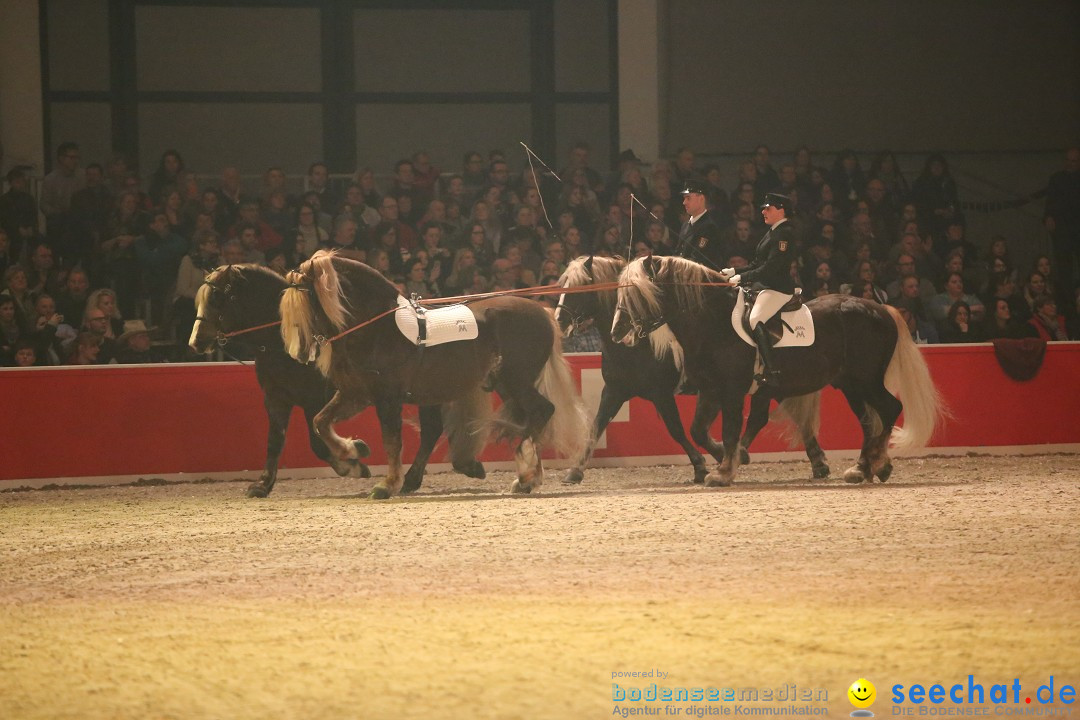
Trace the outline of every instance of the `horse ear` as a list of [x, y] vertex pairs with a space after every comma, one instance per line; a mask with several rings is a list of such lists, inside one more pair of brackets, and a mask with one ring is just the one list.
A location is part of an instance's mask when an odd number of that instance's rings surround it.
[[655, 259], [651, 252], [642, 260], [646, 270], [646, 273], [650, 280], [655, 280], [656, 278], [657, 264]]
[[594, 256], [591, 253], [586, 259], [583, 265], [584, 270], [592, 277], [592, 268]]

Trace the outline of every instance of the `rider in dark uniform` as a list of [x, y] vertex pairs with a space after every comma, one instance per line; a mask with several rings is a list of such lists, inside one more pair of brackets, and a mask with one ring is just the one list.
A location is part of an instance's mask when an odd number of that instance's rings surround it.
[[726, 259], [723, 248], [720, 228], [707, 206], [706, 194], [708, 190], [706, 182], [692, 179], [687, 181], [682, 192], [684, 207], [689, 216], [689, 220], [683, 224], [679, 234], [679, 240], [676, 254], [681, 257], [692, 260], [715, 270], [720, 270]]
[[721, 271], [732, 282], [741, 286], [749, 286], [759, 291], [750, 314], [750, 324], [753, 338], [758, 345], [765, 373], [757, 378], [759, 382], [776, 388], [781, 378], [773, 360], [771, 338], [764, 323], [791, 300], [796, 290], [796, 285], [790, 273], [791, 263], [796, 257], [795, 232], [786, 217], [791, 201], [787, 196], [768, 192], [760, 211], [766, 223], [770, 228], [756, 247], [754, 260], [744, 268], [726, 268]]

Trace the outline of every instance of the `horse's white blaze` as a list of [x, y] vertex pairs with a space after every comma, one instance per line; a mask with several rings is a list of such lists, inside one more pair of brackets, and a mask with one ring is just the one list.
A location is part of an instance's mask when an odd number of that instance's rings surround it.
[[[637, 339], [636, 332], [631, 324], [629, 331], [623, 336], [616, 341], [620, 343], [631, 347], [636, 345]], [[613, 334], [614, 333], [619, 324], [623, 310], [621, 308], [617, 308], [614, 315], [611, 329]]]
[[563, 305], [565, 301], [566, 293], [560, 294], [558, 304], [555, 310], [554, 317], [558, 322], [561, 318], [561, 313], [563, 309]]

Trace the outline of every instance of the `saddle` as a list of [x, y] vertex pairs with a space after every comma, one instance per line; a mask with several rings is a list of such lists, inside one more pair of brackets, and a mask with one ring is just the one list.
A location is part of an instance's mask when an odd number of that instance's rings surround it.
[[[773, 347], [803, 347], [812, 345], [815, 339], [815, 331], [812, 315], [809, 308], [804, 305], [801, 293], [797, 291], [791, 300], [779, 309], [781, 310], [763, 324], [773, 339]], [[757, 296], [757, 291], [741, 289], [732, 312], [732, 326], [745, 342], [753, 347], [757, 346], [751, 336], [749, 318], [753, 303]]]
[[394, 315], [397, 326], [402, 335], [413, 344], [421, 348], [457, 341], [474, 340], [478, 337], [478, 325], [473, 312], [465, 305], [459, 304], [431, 310], [418, 304], [416, 296], [410, 299], [400, 296], [397, 298], [398, 308]]

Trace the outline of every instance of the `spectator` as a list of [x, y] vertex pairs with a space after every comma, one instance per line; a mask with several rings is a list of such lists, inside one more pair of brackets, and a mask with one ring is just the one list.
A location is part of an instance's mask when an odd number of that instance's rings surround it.
[[3, 280], [4, 289], [0, 295], [11, 298], [14, 304], [18, 320], [24, 328], [29, 327], [35, 315], [26, 272], [23, 266], [16, 264], [8, 268], [5, 272]]
[[144, 322], [138, 319], [125, 322], [124, 331], [117, 340], [116, 362], [123, 364], [146, 364], [166, 362], [166, 357], [152, 346], [151, 335], [155, 328], [148, 328]]
[[[100, 310], [106, 321], [105, 325], [101, 328], [101, 336], [113, 340], [123, 332], [123, 324], [124, 320], [120, 310], [117, 293], [108, 288], [99, 288], [91, 293], [87, 300], [87, 304], [84, 313], [84, 324], [98, 315], [90, 311], [94, 309]], [[98, 326], [93, 326], [96, 332]]]
[[412, 256], [410, 251], [401, 244], [395, 223], [383, 222], [373, 229], [374, 239], [373, 248], [385, 251], [388, 257], [390, 275], [403, 275], [405, 271], [405, 264]]
[[1019, 322], [1023, 322], [1030, 318], [1031, 310], [1023, 298], [1017, 291], [1016, 286], [1011, 274], [1007, 272], [1000, 272], [992, 274], [987, 284], [987, 291], [983, 293], [984, 306], [989, 309], [995, 306], [997, 301], [1004, 301], [1009, 306], [1010, 316]]
[[373, 170], [367, 167], [364, 167], [357, 170], [355, 177], [355, 182], [361, 187], [365, 204], [377, 210], [381, 208], [382, 195], [379, 191]]
[[455, 251], [450, 271], [444, 282], [444, 291], [449, 296], [463, 295], [472, 284], [472, 277], [477, 272], [475, 254], [470, 247], [460, 247]]
[[24, 246], [25, 238], [32, 236], [38, 221], [38, 204], [30, 190], [30, 167], [18, 165], [9, 170], [6, 176], [9, 188], [0, 197], [0, 229], [6, 232], [12, 244], [11, 253], [14, 259], [18, 259]]
[[[394, 227], [396, 235], [396, 244], [405, 251], [410, 251], [416, 247], [418, 240], [416, 231], [399, 219], [399, 199], [388, 194], [383, 197], [379, 206], [379, 212], [381, 219], [380, 224], [370, 230], [371, 245], [377, 245], [381, 235], [386, 233], [380, 227], [388, 223]], [[392, 266], [395, 261], [391, 258]], [[400, 268], [395, 269], [396, 273]]]
[[318, 225], [316, 221], [316, 209], [309, 203], [305, 202], [298, 207], [296, 217], [296, 224], [289, 235], [295, 238], [294, 262], [298, 264], [311, 257], [316, 251], [329, 245], [329, 233]]
[[[871, 260], [865, 259], [856, 263], [853, 273], [854, 282], [848, 290], [850, 294], [874, 300], [882, 304], [886, 304], [888, 299], [886, 291], [876, 284], [877, 278], [876, 266]], [[840, 292], [844, 292], [843, 285]]]
[[1055, 266], [1058, 272], [1056, 279], [1062, 292], [1071, 298], [1077, 285], [1076, 273], [1080, 263], [1080, 147], [1071, 147], [1066, 151], [1064, 168], [1050, 176], [1046, 190], [1046, 202], [1044, 216], [1044, 224], [1052, 239]]
[[241, 204], [248, 200], [242, 189], [240, 172], [236, 167], [227, 166], [222, 169], [220, 185], [217, 191], [220, 209], [225, 218], [225, 227], [234, 224], [238, 219]]
[[45, 242], [41, 242], [30, 250], [28, 260], [25, 264], [29, 292], [32, 296], [44, 292], [55, 294], [59, 292], [64, 276], [57, 268], [54, 262], [54, 254], [52, 248]]
[[258, 248], [263, 244], [260, 239], [260, 230], [259, 226], [253, 223], [242, 223], [233, 228], [238, 230], [237, 239], [243, 251], [243, 256], [241, 262], [261, 265], [265, 265], [265, 253]]
[[1065, 323], [1065, 318], [1058, 313], [1056, 301], [1050, 295], [1041, 295], [1035, 299], [1033, 306], [1034, 312], [1029, 324], [1035, 329], [1041, 339], [1049, 341], [1063, 341], [1069, 339]]
[[0, 365], [9, 366], [13, 364], [17, 343], [21, 340], [25, 340], [26, 334], [26, 320], [19, 311], [14, 300], [10, 295], [0, 294]]
[[966, 292], [962, 273], [956, 272], [950, 272], [947, 276], [943, 292], [935, 296], [930, 302], [928, 306], [929, 315], [932, 320], [940, 324], [945, 322], [950, 308], [955, 302], [962, 300], [969, 306], [972, 322], [977, 323], [981, 322], [985, 313], [985, 307], [980, 299]]
[[137, 193], [125, 190], [119, 197], [117, 206], [108, 223], [105, 238], [100, 245], [98, 271], [92, 273], [96, 284], [109, 285], [117, 289], [124, 302], [123, 313], [129, 316], [134, 314], [134, 306], [138, 291], [138, 263], [133, 246], [145, 223], [145, 214], [139, 209]]
[[951, 175], [945, 158], [938, 153], [928, 156], [921, 174], [912, 185], [910, 199], [917, 209], [920, 225], [925, 227], [935, 236], [943, 236], [948, 222], [954, 219], [962, 219], [959, 214], [960, 203], [956, 184]]
[[906, 200], [910, 192], [910, 188], [908, 183], [900, 169], [894, 153], [888, 150], [883, 150], [876, 155], [871, 163], [867, 178], [881, 181], [885, 189], [885, 200], [894, 210], [899, 209]]
[[425, 150], [418, 150], [412, 157], [413, 181], [414, 199], [419, 200], [418, 205], [425, 206], [435, 198], [437, 185], [440, 175], [440, 170], [430, 162], [430, 154]]
[[[295, 208], [290, 205], [285, 190], [275, 189], [267, 194], [259, 213], [259, 219], [264, 222], [279, 236], [284, 239], [292, 228], [295, 220]], [[283, 243], [279, 243], [269, 247], [278, 247]]]
[[321, 205], [330, 208], [340, 207], [342, 201], [340, 197], [331, 191], [329, 184], [329, 169], [325, 162], [318, 161], [310, 164], [307, 172], [305, 194], [314, 193], [319, 199]]
[[1026, 303], [1029, 312], [1029, 316], [1035, 314], [1035, 300], [1041, 296], [1048, 294], [1048, 288], [1045, 276], [1040, 272], [1034, 270], [1029, 273], [1023, 285], [1022, 292], [1022, 296]]
[[160, 324], [164, 318], [165, 312], [181, 261], [185, 255], [186, 243], [181, 237], [170, 232], [168, 217], [164, 211], [156, 211], [153, 216], [144, 233], [135, 240], [134, 249], [141, 277], [141, 285], [144, 295], [150, 302], [150, 317], [152, 322]]
[[43, 179], [40, 190], [40, 208], [46, 219], [47, 235], [66, 249], [72, 230], [70, 213], [72, 196], [85, 186], [85, 176], [80, 167], [81, 154], [78, 145], [73, 142], [63, 142], [58, 146], [56, 154], [57, 166]]
[[996, 298], [993, 303], [993, 314], [988, 314], [985, 326], [984, 336], [988, 341], [1000, 338], [1013, 339], [1020, 339], [1026, 337], [1038, 337], [1038, 332], [1032, 325], [1019, 319], [1013, 314], [1009, 302], [1001, 298]]
[[165, 194], [168, 188], [179, 187], [182, 183], [182, 178], [184, 171], [184, 163], [179, 153], [174, 149], [169, 149], [162, 154], [157, 167], [151, 176], [148, 192], [151, 202], [157, 205], [163, 204]]
[[866, 180], [857, 156], [851, 149], [844, 149], [838, 154], [831, 172], [828, 177], [828, 182], [833, 194], [833, 201], [845, 215], [849, 215], [854, 211], [855, 205], [865, 192]]
[[90, 365], [103, 364], [101, 353], [102, 345], [102, 339], [98, 335], [88, 332], [83, 332], [78, 335], [71, 348], [71, 353], [67, 358], [65, 364], [70, 365]]
[[490, 267], [495, 258], [494, 248], [488, 238], [484, 225], [480, 222], [474, 222], [466, 226], [468, 233], [459, 244], [460, 247], [468, 247], [473, 251], [477, 267]]
[[972, 343], [983, 342], [985, 338], [979, 324], [972, 319], [971, 308], [962, 300], [958, 300], [949, 307], [946, 319], [939, 333], [941, 343]]
[[195, 298], [207, 275], [216, 268], [220, 254], [219, 237], [214, 231], [209, 231], [195, 237], [194, 241], [195, 249], [181, 259], [176, 277], [172, 305], [172, 320], [176, 337], [181, 340], [186, 340], [191, 335], [196, 315]]
[[577, 172], [584, 173], [587, 180], [587, 187], [595, 193], [600, 194], [604, 193], [604, 181], [600, 174], [589, 165], [589, 158], [591, 151], [590, 145], [583, 141], [576, 141], [569, 150], [566, 168], [559, 174], [564, 180], [572, 173]]
[[359, 228], [367, 230], [376, 226], [382, 219], [378, 210], [367, 205], [362, 187], [356, 183], [350, 183], [346, 191], [344, 203], [341, 209], [351, 215]]
[[68, 272], [63, 289], [56, 296], [57, 311], [64, 317], [66, 322], [73, 327], [78, 328], [82, 323], [83, 315], [90, 292], [90, 284], [88, 275], [83, 269], [76, 267]]
[[493, 283], [490, 288], [490, 292], [503, 292], [518, 289], [522, 289], [528, 286], [519, 279], [518, 274], [521, 266], [515, 266], [511, 260], [506, 258], [499, 258], [492, 263]]
[[284, 238], [259, 216], [259, 204], [252, 200], [245, 200], [239, 204], [237, 221], [229, 228], [228, 237], [240, 237], [242, 229], [246, 227], [255, 227], [256, 245], [254, 249], [262, 251], [282, 244]]
[[420, 297], [428, 298], [437, 296], [437, 294], [427, 280], [427, 275], [422, 258], [418, 257], [413, 257], [405, 263], [405, 294], [410, 295], [414, 294]]
[[221, 263], [224, 265], [232, 265], [241, 264], [247, 262], [246, 257], [246, 251], [239, 239], [234, 238], [221, 245]]
[[39, 365], [35, 343], [29, 339], [21, 339], [16, 342], [13, 347], [13, 355], [10, 363], [5, 362], [4, 364], [16, 367], [30, 367]]

